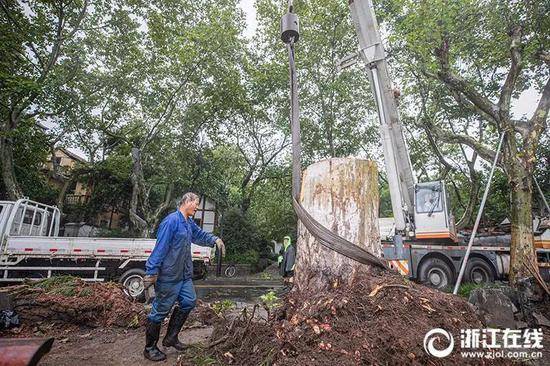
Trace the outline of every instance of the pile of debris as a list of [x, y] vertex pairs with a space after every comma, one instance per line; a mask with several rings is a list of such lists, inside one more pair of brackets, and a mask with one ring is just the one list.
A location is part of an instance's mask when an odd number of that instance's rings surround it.
[[72, 324], [94, 327], [106, 327], [110, 326], [129, 327], [137, 327], [144, 324], [146, 315], [143, 305], [132, 301], [124, 292], [121, 286], [115, 283], [87, 283], [78, 278], [70, 276], [58, 276], [35, 282], [31, 282], [20, 285], [6, 287], [1, 290], [4, 295], [8, 295], [11, 299], [13, 309], [18, 315], [22, 323], [28, 323], [44, 321], [59, 321]]
[[[464, 299], [410, 282], [395, 274], [373, 270], [371, 275], [358, 279], [350, 286], [341, 286], [336, 282], [328, 289], [324, 291], [301, 293], [295, 289], [285, 296], [282, 306], [271, 315], [268, 321], [257, 321], [252, 314], [246, 314], [216, 326], [206, 356], [217, 359], [221, 364], [253, 365], [264, 364], [305, 365], [333, 364], [344, 365], [369, 364], [448, 364], [454, 362], [463, 362], [459, 352], [454, 352], [443, 359], [434, 358], [425, 352], [424, 338], [427, 332], [435, 328], [441, 328], [453, 334], [455, 344], [460, 341], [460, 329], [484, 328], [472, 306]], [[444, 349], [450, 342], [442, 337], [434, 342], [437, 349]], [[503, 360], [478, 360], [479, 364], [503, 364]]]

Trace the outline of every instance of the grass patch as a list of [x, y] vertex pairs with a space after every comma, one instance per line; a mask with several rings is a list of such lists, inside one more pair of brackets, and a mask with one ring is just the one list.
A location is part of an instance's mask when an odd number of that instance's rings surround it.
[[272, 277], [269, 273], [265, 272], [262, 272], [260, 275], [260, 279], [265, 280], [271, 280], [272, 278]]
[[59, 276], [53, 276], [49, 278], [44, 279], [34, 283], [30, 286], [43, 289], [46, 293], [50, 294], [66, 296], [70, 297], [76, 295], [76, 288], [78, 284], [79, 279], [75, 277], [66, 275]]
[[85, 287], [87, 288], [83, 288], [78, 295], [80, 297], [84, 297], [91, 296], [93, 294], [93, 290], [89, 287]]
[[[206, 354], [206, 350], [203, 346], [196, 344], [192, 345], [189, 345], [188, 349], [186, 350], [185, 359], [192, 361], [192, 365], [202, 366], [219, 365], [218, 361], [210, 356]], [[179, 361], [178, 366], [185, 364]]]
[[486, 287], [490, 287], [490, 285], [488, 284], [463, 283], [459, 288], [457, 294], [461, 297], [468, 299], [470, 295], [471, 292], [476, 289]]

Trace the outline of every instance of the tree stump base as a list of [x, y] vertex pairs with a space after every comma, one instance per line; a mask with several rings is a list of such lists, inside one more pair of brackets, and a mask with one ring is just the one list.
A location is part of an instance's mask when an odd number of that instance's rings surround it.
[[[370, 161], [353, 158], [333, 158], [310, 165], [303, 173], [301, 200], [303, 207], [320, 223], [340, 236], [378, 256], [382, 255], [381, 250], [378, 218], [379, 208], [378, 175], [376, 163]], [[369, 272], [370, 267], [347, 258], [321, 245], [300, 222], [298, 229], [297, 254], [294, 283], [298, 291], [318, 291], [334, 285], [334, 283], [349, 284], [361, 273]]]

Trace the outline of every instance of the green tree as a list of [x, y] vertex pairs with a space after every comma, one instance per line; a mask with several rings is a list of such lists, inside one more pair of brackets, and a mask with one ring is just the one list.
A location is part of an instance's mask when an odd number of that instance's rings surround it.
[[[443, 101], [448, 107], [435, 115], [427, 127], [435, 137], [441, 141], [461, 144], [475, 151], [483, 160], [492, 161], [495, 155], [495, 147], [500, 133], [505, 133], [501, 159], [499, 163], [507, 176], [510, 196], [512, 231], [511, 262], [510, 278], [512, 282], [529, 274], [526, 265], [535, 261], [532, 227], [532, 179], [540, 137], [546, 127], [550, 100], [549, 58], [547, 52], [549, 41], [549, 19], [546, 6], [540, 2], [475, 1], [463, 0], [443, 0], [430, 2], [404, 1], [394, 1], [386, 4], [381, 9], [383, 16], [391, 18], [392, 46], [394, 52], [401, 52], [406, 59], [409, 75], [415, 75], [429, 82], [438, 82], [440, 94], [430, 96], [440, 105]], [[532, 118], [513, 119], [510, 106], [520, 93], [529, 88], [540, 90], [541, 96]], [[465, 118], [457, 119], [450, 112], [452, 106], [470, 113], [481, 123], [484, 136], [482, 142], [476, 133], [464, 128]], [[407, 82], [414, 84], [410, 77]]]
[[[296, 62], [298, 72], [303, 152], [305, 163], [310, 163], [320, 158], [339, 157], [362, 153], [376, 147], [378, 139], [378, 125], [372, 120], [367, 122], [367, 117], [374, 116], [374, 106], [366, 73], [358, 66], [338, 72], [338, 63], [343, 57], [356, 51], [358, 42], [346, 2], [323, 0], [301, 0], [294, 2], [294, 7], [301, 19], [300, 40], [296, 46]], [[286, 83], [281, 85], [283, 95], [288, 95], [288, 57], [286, 49], [280, 40], [279, 20], [286, 10], [280, 2], [269, 0], [257, 0], [258, 20], [258, 39], [261, 45], [257, 47], [263, 58], [271, 61], [274, 75], [283, 75]]]
[[[48, 159], [49, 148], [48, 145], [48, 137], [42, 129], [38, 127], [33, 119], [22, 120], [17, 129], [12, 132], [14, 145], [13, 156], [14, 173], [18, 183], [26, 196], [33, 200], [49, 204], [56, 204], [57, 191], [48, 184], [48, 176], [44, 173]], [[7, 193], [8, 191], [5, 187], [3, 181], [0, 181], [0, 199], [12, 199]], [[4, 163], [3, 160], [0, 165]]]
[[50, 112], [54, 104], [53, 97], [64, 85], [78, 73], [81, 67], [80, 50], [81, 31], [88, 8], [88, 0], [67, 1], [60, 0], [56, 1], [29, 1], [24, 4], [18, 1], [0, 1], [0, 101], [0, 155], [2, 162], [2, 181], [8, 197], [13, 200], [20, 198], [23, 194], [15, 173], [14, 160], [14, 136], [24, 120]]
[[240, 36], [242, 18], [234, 0], [213, 3], [209, 1], [193, 2], [179, 0], [159, 2], [153, 5], [146, 2], [125, 2], [114, 4], [104, 22], [84, 43], [86, 54], [95, 61], [86, 70], [93, 78], [90, 83], [79, 82], [74, 85], [78, 106], [69, 110], [68, 117], [81, 127], [75, 132], [77, 144], [85, 148], [93, 158], [98, 154], [102, 155], [120, 145], [131, 158], [132, 166], [130, 177], [132, 183], [129, 216], [135, 230], [143, 236], [150, 235], [162, 213], [172, 206], [175, 188], [188, 186], [188, 181], [179, 175], [192, 174], [193, 159], [185, 155], [200, 147], [196, 140], [210, 125], [218, 120], [231, 101], [230, 89], [240, 78], [238, 66], [242, 47]]

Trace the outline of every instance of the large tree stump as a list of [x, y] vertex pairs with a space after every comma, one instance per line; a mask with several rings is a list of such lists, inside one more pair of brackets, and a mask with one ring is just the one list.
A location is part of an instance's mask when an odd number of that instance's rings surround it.
[[[378, 218], [379, 202], [377, 168], [375, 162], [354, 158], [334, 158], [318, 162], [308, 167], [303, 174], [301, 194], [301, 202], [304, 208], [318, 221], [326, 227], [356, 245], [361, 246], [375, 255], [380, 256], [381, 251]], [[353, 261], [321, 245], [300, 222], [298, 229], [297, 255], [294, 282], [298, 289], [310, 291], [323, 289], [336, 282], [350, 284], [357, 275], [368, 270], [369, 266]]]

